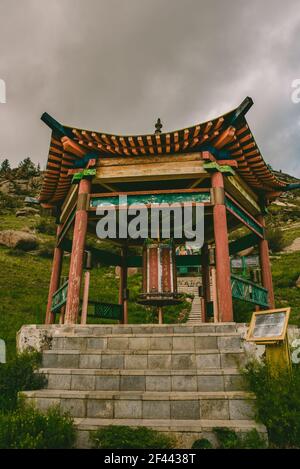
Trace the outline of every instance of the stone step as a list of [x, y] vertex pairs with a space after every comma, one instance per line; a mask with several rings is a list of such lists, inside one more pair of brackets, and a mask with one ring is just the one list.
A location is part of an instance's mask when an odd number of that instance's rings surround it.
[[240, 391], [244, 389], [244, 384], [243, 379], [238, 370], [233, 368], [209, 370], [181, 370], [177, 371], [171, 370], [114, 370], [92, 369], [78, 369], [44, 368], [39, 371], [47, 377], [47, 389], [62, 390], [73, 390], [96, 391], [104, 390], [111, 391], [197, 391], [201, 392], [208, 391]]
[[243, 366], [246, 360], [246, 355], [241, 349], [235, 350], [225, 350], [221, 351], [217, 349], [173, 351], [163, 350], [100, 350], [95, 349], [86, 351], [74, 350], [48, 350], [43, 352], [42, 368], [80, 368], [125, 369], [138, 369], [142, 370], [151, 369], [160, 369], [165, 370], [223, 368], [227, 368]]
[[181, 449], [186, 449], [191, 448], [195, 440], [205, 438], [209, 440], [215, 448], [217, 446], [217, 441], [214, 432], [214, 428], [227, 428], [241, 434], [248, 432], [254, 429], [267, 441], [267, 432], [265, 426], [252, 420], [224, 420], [216, 419], [208, 420], [204, 419], [194, 420], [185, 420], [167, 419], [163, 420], [157, 419], [110, 419], [88, 418], [75, 418], [75, 425], [77, 429], [77, 441], [76, 448], [91, 448], [90, 433], [102, 428], [112, 425], [123, 425], [136, 428], [137, 427], [144, 426], [176, 438], [176, 448]]
[[52, 336], [67, 334], [80, 335], [85, 335], [102, 336], [108, 334], [162, 334], [165, 336], [171, 334], [181, 333], [188, 334], [218, 332], [216, 333], [237, 332], [237, 324], [232, 322], [233, 323], [205, 323], [194, 326], [189, 326], [185, 324], [166, 324], [162, 325], [156, 324], [152, 324], [112, 325], [98, 325], [94, 324], [86, 325], [59, 325], [59, 324], [48, 326], [42, 325], [24, 326], [21, 331], [24, 334], [28, 334], [28, 330], [32, 334], [35, 332], [42, 335], [44, 331], [47, 335], [51, 332]]
[[120, 335], [116, 334], [105, 335], [96, 337], [90, 335], [78, 336], [70, 336], [62, 335], [52, 338], [52, 350], [80, 350], [82, 351], [90, 349], [109, 350], [173, 350], [226, 349], [238, 349], [241, 344], [241, 339], [240, 334], [236, 332], [220, 333], [213, 332], [205, 334], [204, 333], [186, 334], [175, 334], [167, 336], [160, 334], [151, 334], [151, 336], [143, 334], [137, 334], [133, 335], [125, 334]]
[[254, 395], [243, 391], [235, 392], [148, 392], [124, 391], [85, 391], [51, 390], [44, 389], [36, 391], [25, 391], [20, 393], [28, 402], [36, 404], [42, 411], [56, 404], [64, 412], [69, 412], [73, 417], [92, 418], [125, 419], [156, 419], [195, 420], [204, 419], [209, 420], [213, 419], [246, 420], [253, 419], [255, 414], [254, 403]]

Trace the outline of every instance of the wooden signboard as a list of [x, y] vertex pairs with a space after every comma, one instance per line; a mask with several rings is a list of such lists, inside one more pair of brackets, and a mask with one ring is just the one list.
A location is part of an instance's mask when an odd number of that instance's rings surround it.
[[290, 307], [278, 309], [266, 310], [258, 312], [254, 312], [252, 316], [246, 340], [258, 343], [272, 343], [285, 340], [288, 323], [290, 312]]

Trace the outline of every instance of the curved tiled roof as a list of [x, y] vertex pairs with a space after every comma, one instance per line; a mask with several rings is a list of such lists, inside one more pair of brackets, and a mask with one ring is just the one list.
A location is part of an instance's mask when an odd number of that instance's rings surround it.
[[53, 128], [46, 172], [39, 201], [53, 205], [61, 203], [69, 190], [71, 184], [72, 176], [67, 174], [69, 169], [76, 167], [75, 161], [84, 159], [85, 155], [93, 153], [94, 157], [120, 157], [188, 153], [208, 150], [218, 159], [231, 159], [237, 162], [236, 171], [246, 182], [254, 190], [266, 192], [279, 191], [287, 184], [279, 180], [265, 162], [255, 141], [244, 115], [252, 104], [251, 98], [246, 98], [238, 108], [212, 120], [183, 129], [167, 133], [129, 136], [122, 136], [62, 126], [48, 115], [43, 115], [43, 120]]

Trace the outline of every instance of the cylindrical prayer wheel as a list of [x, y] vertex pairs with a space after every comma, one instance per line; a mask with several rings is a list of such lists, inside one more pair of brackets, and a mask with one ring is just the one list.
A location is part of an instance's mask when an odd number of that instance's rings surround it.
[[176, 304], [182, 301], [181, 296], [177, 292], [177, 282], [175, 258], [175, 251], [172, 243], [153, 242], [152, 244], [145, 244], [143, 251], [143, 274], [142, 293], [140, 294], [138, 302], [147, 305], [160, 306]]

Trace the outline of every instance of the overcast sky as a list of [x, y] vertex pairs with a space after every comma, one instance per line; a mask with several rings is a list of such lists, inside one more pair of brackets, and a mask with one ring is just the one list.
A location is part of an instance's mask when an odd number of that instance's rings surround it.
[[300, 0], [146, 0], [0, 0], [0, 79], [6, 80], [7, 102], [0, 105], [0, 159], [7, 157], [14, 166], [27, 155], [45, 167], [49, 147], [50, 131], [39, 119], [44, 110], [64, 124], [111, 133], [134, 134], [153, 132], [157, 116], [161, 117], [166, 131], [182, 128], [217, 116], [234, 108], [247, 96], [253, 97], [254, 105], [246, 116], [265, 160], [274, 167], [300, 177], [300, 105], [291, 101], [292, 81], [300, 77]]

